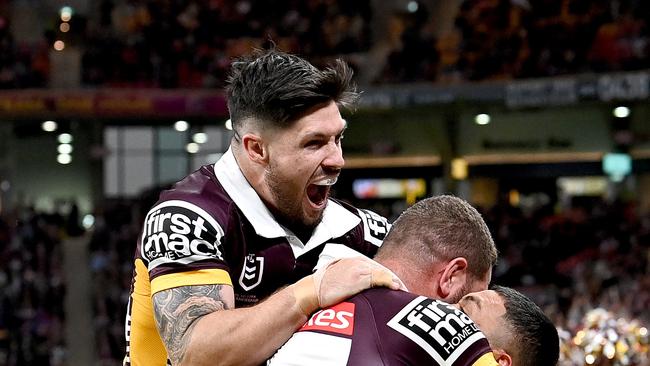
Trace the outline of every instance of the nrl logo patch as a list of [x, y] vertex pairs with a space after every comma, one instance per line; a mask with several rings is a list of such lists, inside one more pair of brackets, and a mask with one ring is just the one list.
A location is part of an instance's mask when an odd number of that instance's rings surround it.
[[264, 266], [264, 257], [258, 257], [254, 254], [249, 254], [245, 259], [243, 267], [240, 275], [239, 282], [240, 286], [246, 291], [249, 291], [254, 288], [260, 284], [263, 272]]

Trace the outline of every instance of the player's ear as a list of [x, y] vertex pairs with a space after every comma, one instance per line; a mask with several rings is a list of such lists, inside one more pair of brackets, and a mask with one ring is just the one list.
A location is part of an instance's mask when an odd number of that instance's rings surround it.
[[513, 362], [511, 356], [502, 349], [493, 349], [492, 351], [495, 359], [497, 362], [499, 366], [512, 366]]
[[268, 160], [268, 150], [261, 136], [251, 133], [247, 133], [242, 136], [242, 144], [243, 148], [251, 162], [262, 164], [266, 164]]
[[445, 266], [441, 274], [439, 285], [439, 294], [443, 300], [452, 295], [456, 294], [465, 287], [465, 285], [468, 279], [467, 266], [467, 260], [462, 257], [458, 257], [449, 261]]

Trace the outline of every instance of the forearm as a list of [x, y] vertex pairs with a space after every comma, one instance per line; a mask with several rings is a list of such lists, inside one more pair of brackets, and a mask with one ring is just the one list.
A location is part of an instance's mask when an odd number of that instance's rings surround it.
[[320, 269], [315, 273], [278, 292], [262, 303], [250, 308], [234, 309], [234, 292], [231, 285], [209, 285], [183, 286], [158, 292], [152, 298], [156, 323], [170, 360], [174, 366], [230, 365], [256, 365], [265, 361], [307, 320], [307, 316], [321, 307], [333, 305], [362, 290], [377, 285], [388, 286], [397, 290], [399, 286], [390, 272], [368, 259], [344, 259]]
[[197, 320], [189, 335], [189, 342], [182, 366], [225, 365], [257, 365], [262, 363], [273, 355], [308, 318], [296, 299], [293, 287], [288, 287], [278, 292], [263, 302], [255, 306], [248, 308], [218, 311], [206, 315]]

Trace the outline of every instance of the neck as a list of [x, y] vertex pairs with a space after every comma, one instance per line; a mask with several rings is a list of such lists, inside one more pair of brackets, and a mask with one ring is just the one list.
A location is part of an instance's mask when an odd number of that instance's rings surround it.
[[437, 272], [433, 267], [425, 269], [418, 265], [402, 259], [384, 258], [376, 258], [375, 260], [393, 272], [405, 285], [411, 293], [431, 297], [435, 297], [435, 283], [437, 283]]

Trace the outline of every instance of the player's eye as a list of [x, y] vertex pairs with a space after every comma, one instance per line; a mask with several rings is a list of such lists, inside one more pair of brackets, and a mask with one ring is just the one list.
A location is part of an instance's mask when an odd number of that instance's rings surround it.
[[320, 140], [309, 140], [303, 145], [307, 148], [316, 148], [321, 146], [322, 145], [322, 141]]

